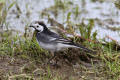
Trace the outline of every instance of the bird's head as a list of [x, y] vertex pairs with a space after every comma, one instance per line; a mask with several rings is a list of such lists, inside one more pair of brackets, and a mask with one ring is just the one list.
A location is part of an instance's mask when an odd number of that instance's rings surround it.
[[35, 30], [41, 32], [47, 29], [46, 24], [45, 26], [44, 22], [40, 21], [35, 21], [31, 23], [29, 27], [33, 27]]

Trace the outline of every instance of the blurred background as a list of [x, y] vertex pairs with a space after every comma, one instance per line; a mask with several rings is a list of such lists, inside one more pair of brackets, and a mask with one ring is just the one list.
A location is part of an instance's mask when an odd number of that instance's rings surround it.
[[[116, 0], [66, 0], [33, 0], [35, 1], [29, 0], [1, 0], [0, 3], [1, 11], [1, 15], [2, 19], [4, 16], [3, 24], [1, 21], [1, 27], [5, 29], [9, 29], [17, 30], [23, 33], [25, 31], [25, 27], [26, 27], [33, 21], [38, 20], [43, 21], [49, 26], [50, 26], [48, 22], [52, 22], [50, 21], [52, 19], [57, 22], [63, 25], [65, 29], [65, 27], [69, 26], [67, 25], [66, 24], [69, 18], [69, 20], [70, 24], [75, 28], [78, 23], [79, 25], [82, 21], [84, 24], [88, 24], [90, 19], [94, 21], [94, 27], [92, 30], [92, 32], [96, 32], [95, 31], [98, 33], [97, 36], [98, 39], [102, 39], [104, 38], [108, 40], [107, 41], [111, 40], [108, 38], [111, 38], [117, 41], [120, 41], [120, 37], [119, 39], [120, 34], [119, 29], [120, 31], [120, 7], [119, 2], [118, 0], [114, 1]], [[75, 34], [79, 34], [80, 33], [76, 30]], [[56, 22], [53, 22], [51, 23], [53, 24]]]
[[[0, 80], [120, 80], [120, 23], [120, 0], [0, 0]], [[41, 48], [36, 41], [34, 30], [28, 27], [32, 21], [36, 21], [37, 20], [42, 21], [52, 30], [58, 33], [63, 37], [71, 40], [92, 50], [96, 52], [96, 54], [89, 53], [84, 51], [80, 49], [71, 48], [58, 52], [57, 57], [52, 61], [57, 63], [54, 65], [45, 65], [49, 58], [50, 59], [52, 55], [47, 51]]]

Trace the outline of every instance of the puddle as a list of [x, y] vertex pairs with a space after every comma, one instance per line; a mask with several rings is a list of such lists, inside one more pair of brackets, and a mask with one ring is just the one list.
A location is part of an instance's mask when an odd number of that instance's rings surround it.
[[[74, 12], [76, 7], [78, 7], [80, 13], [76, 20], [75, 21], [73, 14], [71, 17], [71, 21], [75, 23], [77, 23], [81, 22], [83, 18], [87, 24], [89, 18], [90, 19], [95, 19], [95, 26], [93, 30], [94, 31], [96, 31], [97, 29], [98, 34], [97, 38], [100, 39], [101, 39], [107, 36], [106, 35], [111, 37], [117, 41], [120, 41], [119, 35], [120, 37], [120, 32], [118, 31], [113, 31], [106, 28], [106, 25], [112, 27], [120, 27], [120, 10], [115, 7], [113, 0], [106, 0], [103, 2], [102, 3], [97, 1], [95, 2], [91, 2], [91, 0], [67, 0], [72, 3], [64, 6], [68, 6], [69, 7], [65, 10], [60, 9], [58, 15], [57, 13], [57, 17], [53, 16], [55, 15], [51, 13], [53, 12], [47, 12], [51, 15], [49, 16], [53, 18], [56, 20], [61, 23], [63, 23], [67, 20], [66, 19], [68, 12]], [[21, 13], [17, 10], [15, 5], [11, 8], [9, 12], [7, 17], [7, 21], [5, 21], [9, 24], [9, 28], [15, 29], [17, 30], [21, 30], [19, 31], [24, 32], [24, 29], [26, 25], [31, 24], [29, 23], [35, 20], [39, 20], [44, 19], [46, 22], [47, 18], [48, 17], [43, 17], [43, 19], [41, 15], [42, 11], [43, 10], [49, 8], [52, 6], [54, 6], [54, 4], [56, 0], [23, 0], [17, 0], [17, 3], [20, 9]], [[11, 3], [15, 0], [10, 0], [9, 3]], [[65, 3], [68, 2], [65, 0], [61, 0]], [[102, 25], [98, 24], [101, 22]], [[109, 42], [109, 39], [108, 40]]]

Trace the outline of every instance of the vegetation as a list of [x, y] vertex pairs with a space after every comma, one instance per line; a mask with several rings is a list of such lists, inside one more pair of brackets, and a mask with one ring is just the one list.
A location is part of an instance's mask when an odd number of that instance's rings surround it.
[[[120, 46], [116, 43], [118, 42], [114, 41], [108, 42], [103, 39], [98, 41], [97, 38], [97, 31], [92, 32], [94, 25], [95, 24], [94, 19], [89, 19], [87, 24], [84, 23], [84, 19], [82, 22], [76, 23], [71, 20], [71, 16], [74, 15], [74, 20], [79, 20], [77, 18], [80, 14], [78, 7], [76, 5], [76, 7], [75, 11], [68, 12], [65, 23], [67, 24], [67, 27], [63, 28], [64, 27], [59, 27], [60, 33], [63, 37], [67, 38], [66, 34], [70, 34], [74, 36], [69, 38], [70, 39], [77, 43], [81, 44], [92, 50], [96, 51], [96, 54], [93, 54], [85, 52], [79, 49], [73, 49], [73, 48], [58, 52], [57, 57], [53, 60], [58, 62], [57, 65], [47, 65], [46, 63], [51, 56], [48, 51], [41, 49], [37, 42], [36, 43], [35, 35], [35, 31], [31, 37], [30, 33], [28, 26], [25, 28], [25, 32], [23, 35], [19, 36], [19, 32], [15, 32], [16, 36], [11, 36], [13, 31], [9, 30], [8, 29], [1, 32], [0, 33], [0, 79], [3, 80], [54, 80], [85, 80], [93, 80], [91, 79], [100, 80], [116, 80], [120, 79], [120, 51], [119, 53]], [[6, 24], [6, 18], [9, 10], [17, 3], [15, 2], [12, 3], [8, 6], [5, 5], [5, 2], [0, 2], [0, 15], [1, 13], [0, 20], [0, 27], [3, 27], [4, 24]], [[63, 2], [60, 0], [55, 0], [55, 6], [52, 6], [52, 9], [56, 8], [56, 12], [54, 13], [58, 13], [58, 9], [62, 9], [64, 13], [66, 8], [70, 8], [66, 5], [73, 5], [72, 2]], [[80, 32], [80, 36], [76, 35], [75, 33], [77, 30], [79, 34]], [[48, 13], [47, 15], [49, 19], [50, 14]], [[42, 13], [46, 13], [49, 10], [51, 10], [51, 8], [45, 12]], [[10, 25], [9, 24], [4, 26], [6, 27]], [[91, 0], [94, 1], [96, 0]], [[103, 1], [105, 0], [100, 0]], [[57, 21], [56, 22], [59, 24]]]

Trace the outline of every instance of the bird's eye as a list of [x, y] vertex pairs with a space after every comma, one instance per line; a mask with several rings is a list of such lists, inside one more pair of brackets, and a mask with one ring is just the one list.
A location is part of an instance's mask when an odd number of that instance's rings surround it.
[[39, 27], [38, 25], [37, 28]]

